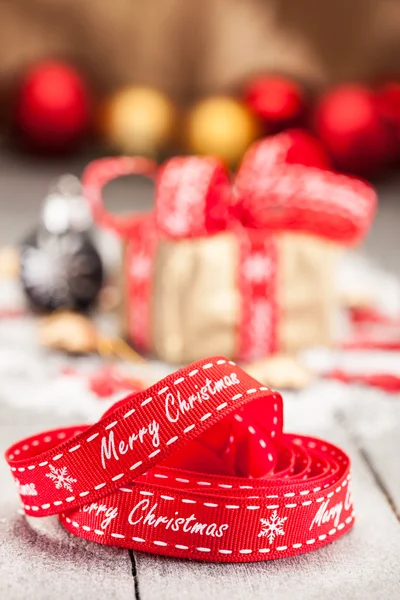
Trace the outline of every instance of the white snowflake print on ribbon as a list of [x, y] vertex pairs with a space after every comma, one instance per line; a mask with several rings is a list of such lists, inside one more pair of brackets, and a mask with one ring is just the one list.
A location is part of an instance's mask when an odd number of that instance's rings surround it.
[[164, 221], [167, 228], [173, 235], [187, 235], [189, 227], [188, 217], [183, 213], [179, 214], [177, 213], [173, 213], [165, 217]]
[[249, 354], [249, 360], [254, 359], [258, 357], [267, 355], [271, 352], [272, 342], [272, 314], [271, 305], [268, 300], [258, 299], [253, 302], [250, 318], [249, 327], [249, 334], [251, 337], [251, 354]]
[[135, 278], [139, 280], [146, 280], [150, 274], [152, 263], [150, 258], [142, 255], [138, 255], [140, 256], [135, 257], [131, 265], [131, 275]]
[[248, 280], [253, 282], [260, 283], [264, 281], [267, 281], [271, 273], [272, 266], [270, 258], [266, 256], [261, 253], [257, 253], [248, 257], [243, 267], [243, 271], [245, 276]]
[[46, 477], [49, 477], [55, 484], [56, 489], [60, 489], [64, 488], [71, 492], [73, 491], [72, 484], [77, 482], [77, 480], [68, 475], [68, 472], [66, 467], [57, 468], [52, 465], [48, 465], [51, 472], [46, 474]]
[[262, 529], [258, 535], [258, 537], [262, 537], [266, 536], [268, 538], [269, 544], [273, 544], [272, 543], [278, 535], [280, 536], [285, 534], [283, 527], [284, 524], [287, 519], [287, 517], [280, 518], [278, 515], [276, 509], [268, 519], [262, 518], [260, 520], [262, 525]]

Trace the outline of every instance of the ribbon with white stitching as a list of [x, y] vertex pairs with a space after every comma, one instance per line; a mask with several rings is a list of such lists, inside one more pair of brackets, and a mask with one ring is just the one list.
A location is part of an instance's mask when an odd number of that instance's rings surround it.
[[350, 487], [350, 460], [343, 451], [324, 441], [304, 436], [283, 433], [282, 397], [252, 378], [233, 362], [219, 356], [199, 361], [172, 374], [148, 389], [132, 395], [116, 404], [95, 425], [70, 427], [42, 433], [16, 443], [6, 451], [6, 458], [17, 486], [26, 515], [39, 517], [58, 514], [61, 522], [71, 533], [91, 541], [159, 554], [212, 561], [239, 562], [280, 558], [316, 549], [335, 540], [351, 528], [354, 518]]

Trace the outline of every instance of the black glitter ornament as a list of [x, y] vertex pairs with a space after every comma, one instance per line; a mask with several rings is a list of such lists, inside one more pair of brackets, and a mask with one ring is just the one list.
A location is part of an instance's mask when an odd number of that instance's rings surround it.
[[72, 176], [67, 175], [60, 179], [55, 189], [45, 200], [39, 226], [22, 245], [21, 252], [20, 279], [32, 308], [43, 311], [53, 311], [61, 308], [81, 311], [85, 311], [93, 305], [102, 286], [103, 278], [103, 266], [99, 255], [90, 238], [91, 216], [85, 201], [82, 197], [79, 180]]

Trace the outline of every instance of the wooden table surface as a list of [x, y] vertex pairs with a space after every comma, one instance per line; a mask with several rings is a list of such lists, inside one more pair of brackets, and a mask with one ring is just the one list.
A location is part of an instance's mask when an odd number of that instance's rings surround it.
[[[400, 398], [371, 389], [318, 381], [305, 391], [285, 395], [285, 429], [322, 437], [344, 448], [352, 458], [354, 494], [357, 519], [354, 529], [342, 539], [320, 550], [298, 557], [261, 563], [239, 564], [210, 564], [166, 558], [96, 545], [70, 535], [60, 526], [56, 518], [28, 519], [21, 514], [14, 484], [4, 461], [0, 461], [0, 598], [5, 600], [92, 599], [144, 600], [209, 599], [213, 600], [316, 599], [400, 599]], [[17, 439], [43, 429], [90, 419], [93, 410], [76, 403], [69, 407], [69, 387], [56, 378], [62, 359], [38, 347], [33, 319], [25, 318], [0, 321], [0, 452]], [[51, 179], [66, 171], [79, 173], [85, 161], [47, 163], [6, 156], [0, 165], [0, 244], [17, 242], [34, 222], [39, 204]], [[398, 178], [393, 176], [380, 186], [381, 206], [375, 225], [363, 251], [379, 263], [400, 275], [397, 244], [400, 207], [400, 186]], [[120, 208], [151, 206], [151, 191], [149, 187], [140, 182], [129, 186], [126, 182], [115, 186], [114, 195]]]

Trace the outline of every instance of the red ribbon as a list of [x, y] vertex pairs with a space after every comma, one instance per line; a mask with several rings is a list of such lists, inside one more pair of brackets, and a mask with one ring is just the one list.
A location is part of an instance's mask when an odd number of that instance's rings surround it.
[[400, 378], [398, 375], [387, 373], [375, 373], [371, 374], [359, 373], [349, 373], [340, 369], [335, 369], [328, 372], [323, 376], [329, 379], [334, 379], [343, 383], [350, 384], [358, 384], [375, 387], [392, 394], [400, 394]]
[[161, 169], [157, 179], [157, 188], [155, 200], [155, 217], [157, 228], [161, 235], [174, 239], [183, 239], [208, 235], [222, 231], [227, 227], [232, 200], [232, 195], [230, 183], [227, 171], [221, 162], [215, 158], [191, 156], [192, 157], [176, 157], [168, 160]]
[[174, 373], [147, 390], [132, 395], [117, 404], [95, 425], [70, 427], [42, 433], [16, 443], [6, 451], [6, 458], [17, 485], [26, 514], [39, 517], [57, 514], [67, 530], [90, 541], [160, 554], [204, 560], [227, 562], [245, 562], [286, 557], [316, 549], [337, 539], [352, 527], [354, 518], [350, 488], [350, 460], [343, 451], [322, 440], [282, 433], [282, 400], [280, 395], [263, 386], [229, 360], [214, 357], [199, 361]]

